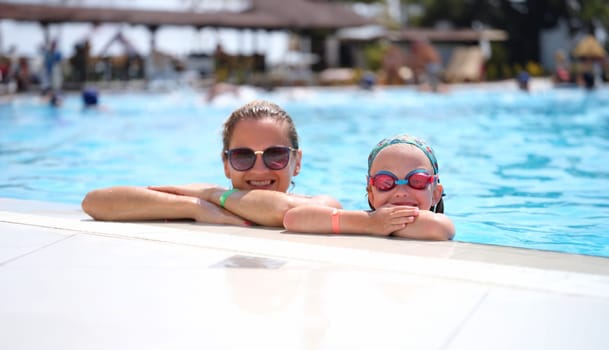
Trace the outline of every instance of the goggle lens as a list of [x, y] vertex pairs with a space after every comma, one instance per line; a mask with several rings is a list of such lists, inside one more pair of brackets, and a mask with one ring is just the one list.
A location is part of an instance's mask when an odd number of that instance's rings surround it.
[[288, 165], [290, 158], [290, 154], [293, 149], [289, 147], [272, 146], [262, 151], [255, 151], [249, 148], [237, 148], [226, 151], [229, 162], [234, 169], [238, 171], [247, 171], [254, 167], [257, 158], [257, 154], [261, 153], [265, 166], [271, 170], [280, 170], [284, 168]]
[[387, 174], [379, 174], [372, 178], [372, 185], [376, 187], [378, 190], [383, 191], [388, 191], [395, 187], [396, 186], [395, 179], [394, 178]]
[[432, 183], [433, 176], [428, 174], [420, 173], [416, 173], [414, 174], [413, 174], [407, 179], [408, 183], [412, 188], [417, 189], [422, 189], [426, 188], [428, 184]]
[[387, 171], [381, 171], [369, 179], [370, 184], [380, 191], [390, 191], [398, 185], [406, 184], [407, 185], [414, 189], [421, 190], [426, 188], [428, 184], [432, 183], [436, 176], [428, 174], [425, 170], [418, 169], [409, 173], [404, 180], [399, 180], [397, 176]]

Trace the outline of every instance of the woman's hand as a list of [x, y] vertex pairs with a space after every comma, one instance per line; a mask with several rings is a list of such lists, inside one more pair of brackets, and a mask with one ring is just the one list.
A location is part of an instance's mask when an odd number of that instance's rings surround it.
[[207, 196], [209, 192], [221, 189], [223, 190], [223, 188], [217, 185], [213, 184], [189, 184], [185, 185], [176, 185], [154, 186], [148, 186], [148, 189], [156, 191], [161, 192], [184, 196], [188, 196], [197, 198], [208, 201]]
[[371, 222], [371, 224], [367, 226], [368, 233], [373, 235], [382, 236], [388, 236], [394, 232], [405, 228], [409, 224], [415, 221], [416, 218], [419, 214], [419, 208], [410, 206], [397, 206], [388, 204], [374, 210], [368, 214]]
[[223, 188], [213, 184], [188, 184], [185, 185], [149, 186], [148, 189], [160, 192], [189, 197], [197, 198], [194, 210], [191, 216], [195, 221], [212, 224], [225, 224], [241, 226], [252, 226], [250, 222], [213, 203], [207, 202], [207, 196], [208, 192], [215, 191], [219, 189], [224, 190]]
[[212, 224], [226, 224], [240, 226], [252, 226], [252, 223], [212, 203], [199, 199], [197, 202], [197, 206], [192, 216], [195, 221]]

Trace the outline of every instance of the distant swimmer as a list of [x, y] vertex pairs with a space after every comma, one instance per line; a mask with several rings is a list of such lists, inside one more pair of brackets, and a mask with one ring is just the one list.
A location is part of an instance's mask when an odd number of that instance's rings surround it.
[[97, 90], [93, 88], [85, 88], [82, 92], [82, 96], [83, 106], [86, 108], [94, 108], [98, 106], [99, 100], [99, 94]]
[[81, 95], [84, 110], [96, 110], [107, 111], [108, 109], [107, 107], [100, 104], [99, 91], [95, 88], [91, 87], [83, 88]]

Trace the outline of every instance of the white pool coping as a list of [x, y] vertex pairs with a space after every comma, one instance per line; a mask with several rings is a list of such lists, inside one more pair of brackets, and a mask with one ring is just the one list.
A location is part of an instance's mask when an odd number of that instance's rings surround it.
[[609, 348], [609, 335], [605, 329], [609, 316], [609, 259], [605, 258], [456, 242], [426, 242], [368, 237], [295, 234], [280, 229], [203, 225], [190, 222], [154, 223], [150, 222], [130, 223], [94, 222], [75, 206], [0, 198], [0, 348], [5, 349], [191, 349], [275, 348], [288, 349], [605, 349]]

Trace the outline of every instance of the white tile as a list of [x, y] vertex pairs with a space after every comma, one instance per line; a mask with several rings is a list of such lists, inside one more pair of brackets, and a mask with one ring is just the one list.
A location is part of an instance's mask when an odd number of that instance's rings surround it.
[[486, 287], [464, 283], [460, 283], [399, 273], [390, 273], [378, 271], [357, 271], [324, 273], [318, 277], [317, 286], [313, 285], [310, 291], [318, 299], [321, 306], [318, 311], [312, 304], [308, 306], [308, 311], [322, 327], [320, 343], [311, 348], [332, 349], [438, 349], [448, 341], [486, 292]]
[[[463, 260], [416, 256], [394, 252], [390, 253], [374, 249], [352, 248], [350, 243], [359, 242], [359, 237], [333, 237], [342, 239], [341, 246], [327, 246], [322, 235], [307, 243], [268, 238], [269, 235], [281, 235], [280, 231], [263, 228], [248, 228], [225, 226], [187, 224], [178, 229], [162, 225], [153, 225], [141, 223], [91, 222], [73, 220], [62, 218], [13, 213], [0, 213], [10, 220], [23, 223], [43, 221], [44, 225], [70, 230], [107, 235], [113, 237], [140, 239], [237, 252], [248, 255], [316, 262], [325, 265], [344, 265], [366, 269], [371, 268], [387, 270], [398, 270], [405, 273], [424, 274], [435, 277], [469, 281], [475, 283], [594, 296], [609, 297], [609, 275], [589, 275], [564, 271], [555, 271], [523, 266], [514, 266]], [[386, 244], [399, 245], [409, 243], [397, 241], [382, 241]], [[251, 232], [266, 233], [267, 238], [259, 237]], [[240, 232], [249, 232], [249, 235], [240, 235]]]
[[149, 267], [124, 263], [122, 267], [42, 267], [35, 273], [23, 273], [24, 266], [9, 265], [0, 274], [0, 285], [8, 287], [0, 289], [0, 330], [5, 333], [0, 339], [0, 349], [107, 349], [111, 348], [182, 349], [257, 348], [290, 349], [371, 349], [436, 348], [447, 341], [485, 293], [485, 288], [412, 276], [374, 271], [330, 270], [289, 270]]
[[609, 349], [609, 334], [607, 325], [609, 321], [609, 299], [605, 298], [585, 297], [511, 289], [498, 288], [491, 291], [471, 317], [459, 331], [447, 349], [566, 349]]
[[51, 244], [62, 240], [74, 234], [73, 232], [56, 230], [34, 226], [13, 224], [0, 222], [0, 266], [8, 261], [19, 258], [24, 255], [41, 249]]
[[[413, 256], [409, 241], [378, 240], [378, 244], [367, 248], [371, 238], [331, 237], [333, 243], [328, 246], [326, 237], [293, 237], [274, 230], [202, 225], [162, 225], [91, 222], [66, 217], [0, 212], [0, 256], [14, 257], [18, 248], [26, 252], [0, 266], [0, 349], [214, 349], [223, 348], [349, 349], [609, 349], [608, 337], [604, 333], [609, 316], [609, 278], [604, 274], [585, 274], [515, 265], [494, 264], [490, 254], [487, 263], [445, 258], [435, 250], [430, 257]], [[288, 262], [271, 265], [278, 268], [217, 268], [236, 254]], [[458, 243], [433, 248], [450, 248], [450, 257]]]
[[25, 270], [54, 267], [61, 268], [98, 268], [110, 269], [133, 268], [206, 268], [211, 265], [225, 259], [235, 253], [224, 250], [216, 250], [177, 244], [124, 237], [120, 238], [100, 236], [85, 234], [80, 234], [53, 245], [15, 261], [10, 264]]

